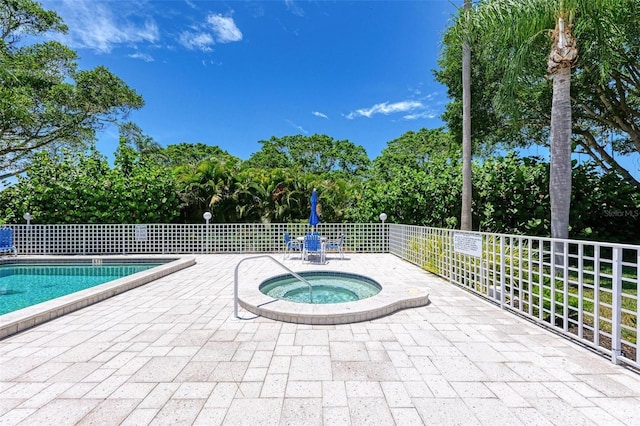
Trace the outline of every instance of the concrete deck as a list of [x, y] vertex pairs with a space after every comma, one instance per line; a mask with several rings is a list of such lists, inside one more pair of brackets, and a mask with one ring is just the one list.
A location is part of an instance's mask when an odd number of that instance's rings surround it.
[[[0, 341], [0, 424], [191, 425], [284, 425], [555, 424], [598, 424], [607, 425], [640, 424], [640, 376], [564, 339], [508, 313], [391, 255], [348, 255], [346, 260], [330, 258], [327, 265], [304, 265], [294, 258], [284, 262], [295, 271], [329, 269], [364, 274], [376, 279], [389, 277], [429, 289], [430, 305], [401, 311], [385, 317], [355, 324], [313, 326], [284, 323], [262, 318], [240, 309], [241, 320], [233, 316], [233, 271], [242, 255], [196, 255], [196, 265]], [[265, 259], [243, 263], [239, 277], [249, 279], [282, 273]]]

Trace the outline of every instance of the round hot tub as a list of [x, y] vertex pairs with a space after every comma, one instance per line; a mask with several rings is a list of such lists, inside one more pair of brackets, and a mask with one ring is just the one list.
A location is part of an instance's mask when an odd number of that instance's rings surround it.
[[359, 301], [373, 296], [379, 293], [382, 289], [381, 285], [374, 280], [365, 276], [349, 273], [330, 271], [308, 271], [299, 273], [308, 283], [302, 281], [290, 274], [277, 275], [266, 280], [258, 287], [263, 294], [271, 297], [298, 303], [317, 304], [332, 304]]
[[429, 295], [427, 287], [418, 282], [407, 282], [400, 277], [396, 277], [390, 274], [378, 274], [370, 277], [351, 272], [330, 270], [318, 271], [309, 270], [296, 273], [310, 284], [300, 280], [291, 273], [257, 278], [254, 283], [236, 287], [237, 297], [234, 312], [237, 318], [241, 319], [237, 312], [238, 305], [257, 316], [283, 322], [316, 325], [345, 324], [370, 320], [394, 313], [403, 309], [425, 306], [429, 303]]

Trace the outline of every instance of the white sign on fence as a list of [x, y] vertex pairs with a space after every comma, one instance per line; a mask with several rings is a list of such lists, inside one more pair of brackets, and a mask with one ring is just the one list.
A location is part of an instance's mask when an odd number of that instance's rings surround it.
[[148, 230], [147, 229], [147, 225], [135, 225], [135, 240], [138, 241], [147, 241]]
[[478, 235], [466, 233], [455, 232], [453, 236], [454, 240], [454, 252], [480, 258], [482, 257], [482, 237]]

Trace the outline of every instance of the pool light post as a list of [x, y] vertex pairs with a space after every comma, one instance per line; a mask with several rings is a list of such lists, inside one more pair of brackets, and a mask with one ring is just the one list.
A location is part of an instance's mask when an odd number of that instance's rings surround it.
[[212, 219], [212, 214], [208, 211], [203, 214], [203, 218], [205, 219], [206, 223], [206, 252], [208, 255], [209, 251], [209, 227], [211, 217]]
[[385, 250], [385, 222], [387, 218], [387, 217], [386, 213], [382, 212], [379, 216], [380, 221], [381, 219], [382, 225], [382, 245], [383, 253]]
[[27, 227], [26, 234], [26, 239], [28, 243], [29, 247], [30, 250], [31, 246], [31, 223], [30, 223], [33, 217], [29, 212], [28, 212], [23, 215], [23, 217], [26, 222]]

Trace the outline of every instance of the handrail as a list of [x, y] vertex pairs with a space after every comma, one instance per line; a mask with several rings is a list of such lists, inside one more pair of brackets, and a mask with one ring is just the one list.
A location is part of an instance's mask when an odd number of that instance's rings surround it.
[[272, 260], [283, 268], [291, 274], [300, 281], [307, 284], [309, 287], [309, 298], [312, 303], [312, 287], [311, 283], [298, 274], [287, 267], [276, 259], [269, 255], [258, 255], [245, 258], [239, 261], [235, 268], [234, 275], [234, 316], [239, 319], [238, 312], [238, 275], [239, 267], [244, 261], [256, 259], [261, 258], [268, 258]]

